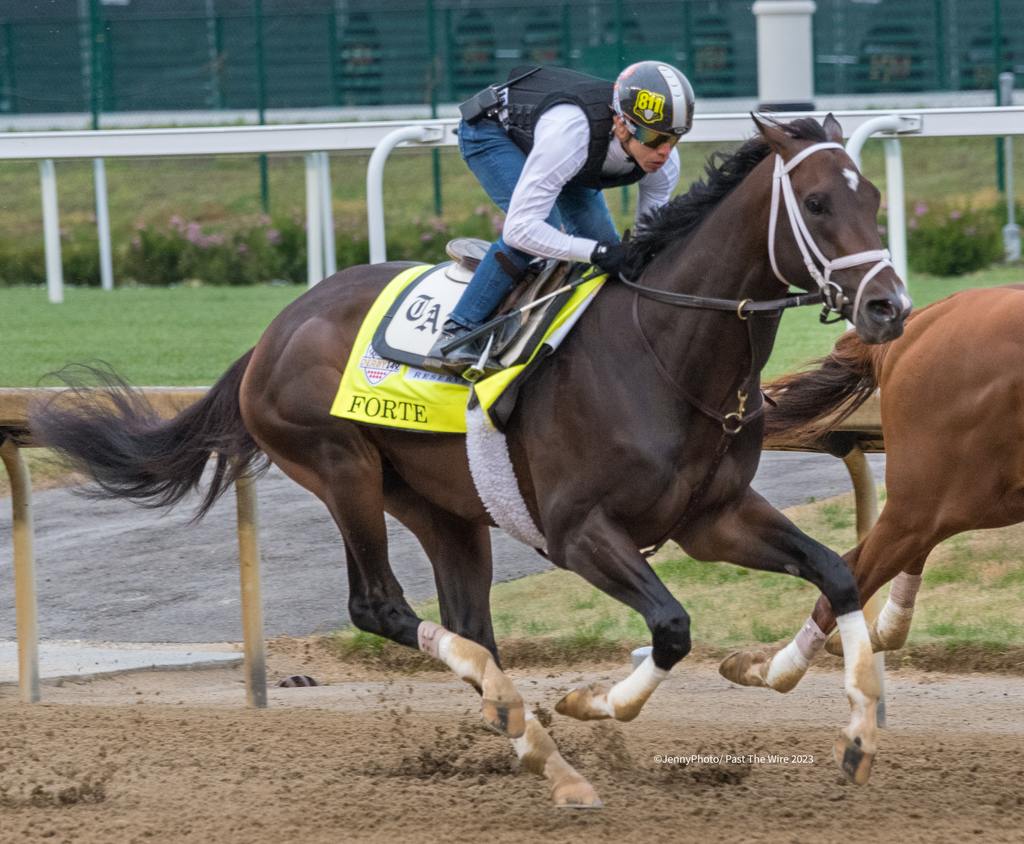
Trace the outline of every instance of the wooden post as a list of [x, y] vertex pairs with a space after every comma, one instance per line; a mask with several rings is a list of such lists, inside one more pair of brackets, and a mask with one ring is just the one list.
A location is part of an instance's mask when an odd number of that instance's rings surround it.
[[34, 703], [40, 700], [40, 686], [38, 652], [37, 606], [33, 550], [33, 531], [31, 505], [31, 484], [29, 471], [20, 451], [13, 441], [0, 435], [0, 454], [11, 481], [12, 503], [13, 562], [15, 585], [16, 631], [18, 649], [20, 697], [24, 703]]
[[267, 705], [265, 650], [263, 632], [257, 506], [253, 477], [246, 475], [236, 480], [237, 526], [240, 564], [241, 602], [246, 678], [247, 700], [249, 706], [264, 709]]

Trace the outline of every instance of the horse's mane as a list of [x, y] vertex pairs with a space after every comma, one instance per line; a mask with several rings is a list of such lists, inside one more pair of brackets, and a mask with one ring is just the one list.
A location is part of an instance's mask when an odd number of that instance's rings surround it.
[[[769, 146], [760, 135], [748, 140], [736, 151], [730, 155], [720, 152], [712, 153], [705, 165], [706, 180], [694, 182], [685, 194], [677, 196], [664, 205], [645, 214], [638, 220], [637, 229], [630, 241], [627, 275], [635, 279], [653, 258], [670, 243], [689, 236], [717, 204], [723, 200], [770, 152]], [[811, 118], [800, 118], [786, 124], [767, 117], [769, 122], [786, 132], [790, 137], [818, 142], [827, 140], [823, 126]]]

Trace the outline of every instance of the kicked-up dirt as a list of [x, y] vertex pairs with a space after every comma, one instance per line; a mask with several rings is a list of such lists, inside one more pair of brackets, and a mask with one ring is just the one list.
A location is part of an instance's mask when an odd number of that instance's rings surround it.
[[271, 678], [308, 674], [323, 684], [313, 688], [272, 688], [268, 710], [246, 710], [242, 670], [158, 671], [44, 685], [41, 705], [20, 705], [15, 686], [0, 687], [0, 842], [171, 842], [405, 842], [642, 841], [665, 837], [693, 841], [847, 841], [851, 840], [1020, 842], [1024, 836], [1024, 678], [1010, 675], [948, 675], [903, 668], [888, 674], [888, 718], [871, 782], [862, 788], [847, 784], [831, 757], [831, 745], [849, 716], [839, 671], [815, 669], [789, 696], [733, 686], [718, 675], [713, 661], [681, 663], [634, 723], [579, 723], [553, 714], [553, 704], [576, 684], [624, 677], [628, 667], [620, 662], [510, 670], [528, 703], [539, 712], [565, 757], [594, 784], [606, 805], [600, 810], [554, 809], [544, 780], [521, 771], [509, 742], [482, 726], [475, 692], [445, 672], [401, 673], [341, 663], [313, 640], [271, 643]]

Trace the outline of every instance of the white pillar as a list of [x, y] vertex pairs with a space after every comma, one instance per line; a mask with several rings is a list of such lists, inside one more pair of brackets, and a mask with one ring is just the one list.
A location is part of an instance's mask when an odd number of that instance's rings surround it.
[[98, 157], [94, 162], [94, 181], [99, 251], [101, 286], [103, 290], [113, 290], [112, 256], [107, 185], [104, 160]]
[[312, 287], [324, 278], [322, 206], [320, 195], [321, 183], [320, 170], [317, 153], [307, 153], [305, 158], [307, 251], [307, 285]]
[[64, 297], [56, 176], [53, 160], [48, 159], [39, 162], [41, 181], [46, 274], [47, 278], [48, 298], [51, 303], [62, 303]]
[[761, 108], [785, 111], [812, 110], [814, 93], [812, 16], [817, 5], [811, 0], [757, 0], [751, 8], [757, 19], [758, 64], [758, 97]]

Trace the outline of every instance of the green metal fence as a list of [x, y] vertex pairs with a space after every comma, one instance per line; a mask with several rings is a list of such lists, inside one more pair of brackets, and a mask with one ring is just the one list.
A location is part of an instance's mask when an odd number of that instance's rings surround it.
[[[293, 0], [52, 0], [44, 4], [0, 0], [0, 113], [133, 111], [429, 104], [458, 101], [523, 63], [556, 63], [610, 78], [629, 61], [657, 57], [682, 67], [701, 97], [756, 96], [756, 23], [749, 0], [518, 0]], [[816, 93], [833, 94], [993, 89], [998, 70], [1024, 71], [1024, 0], [818, 0], [814, 21]]]

